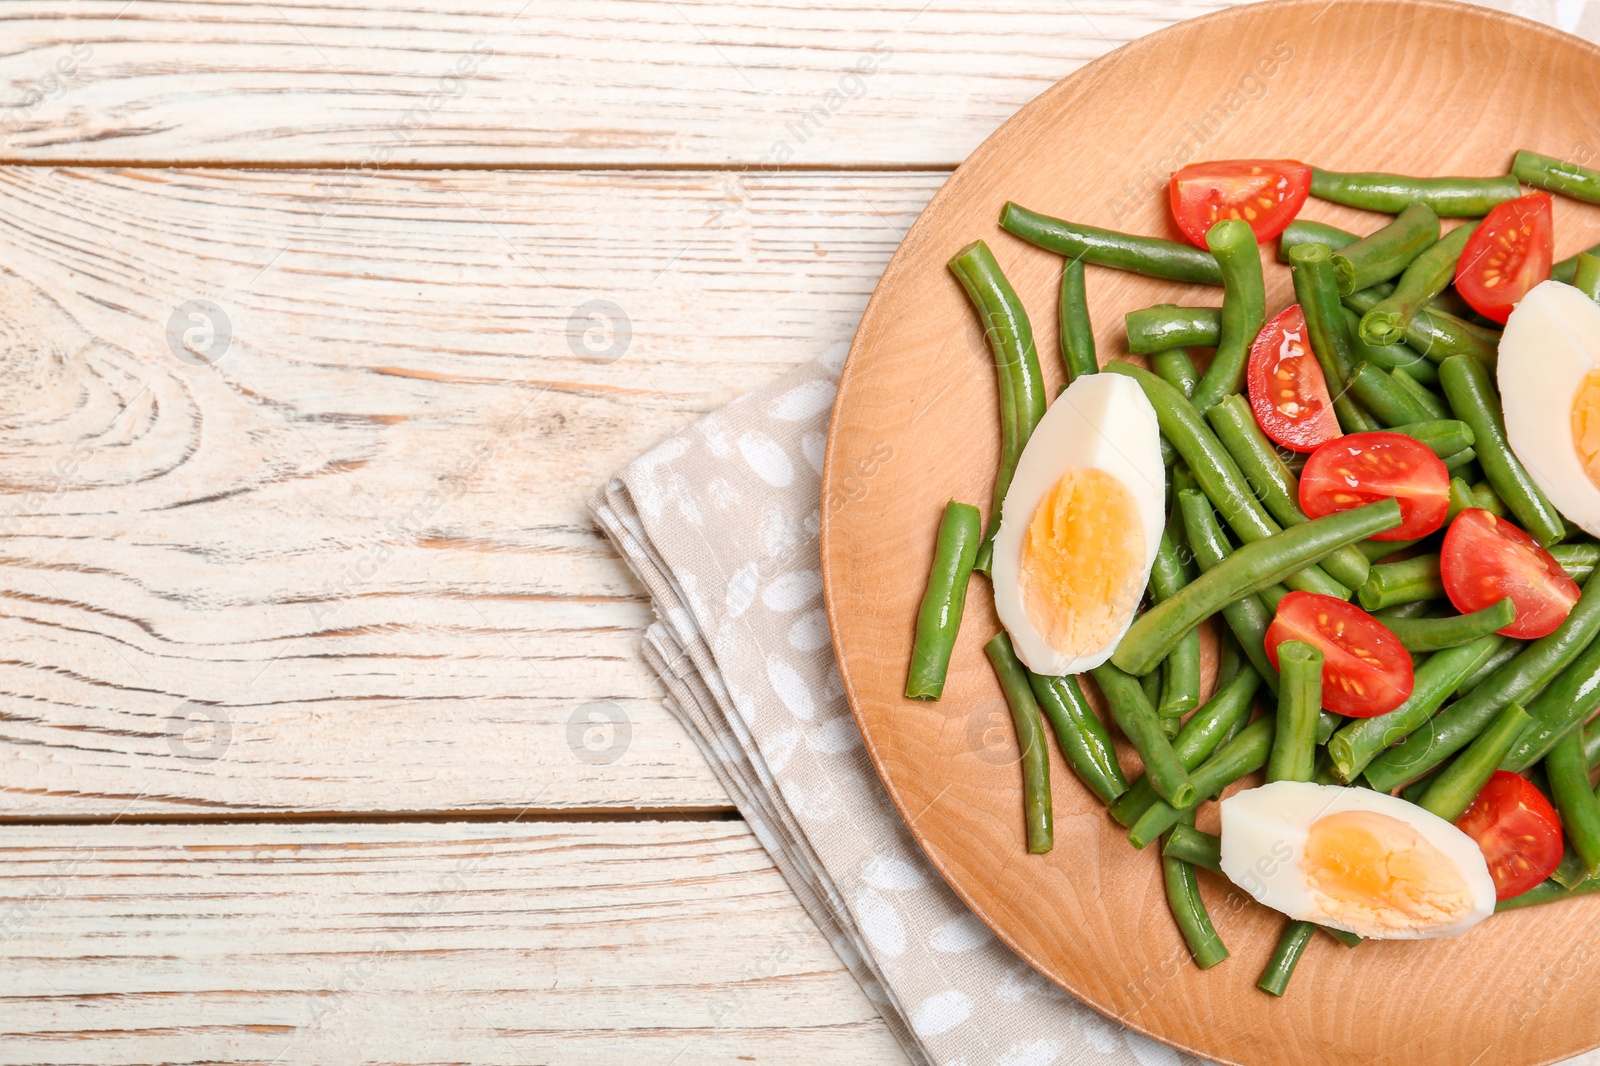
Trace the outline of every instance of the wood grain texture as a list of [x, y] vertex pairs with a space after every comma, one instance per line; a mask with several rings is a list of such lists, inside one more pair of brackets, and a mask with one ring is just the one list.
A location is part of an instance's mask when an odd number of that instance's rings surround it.
[[1064, 7], [1049, 0], [993, 0], [979, 4], [900, 0], [864, 6], [844, 0], [799, 5], [775, 0], [461, 0], [412, 6], [381, 0], [267, 4], [238, 0], [20, 0], [0, 12], [0, 158], [35, 160], [395, 164], [638, 165], [954, 165], [1023, 103], [1084, 62], [1164, 25], [1226, 6], [1228, 0], [1087, 0]]
[[[1331, 168], [1450, 174], [1502, 173], [1519, 145], [1568, 157], [1594, 137], [1590, 118], [1600, 104], [1600, 50], [1530, 23], [1440, 3], [1302, 1], [1230, 11], [1139, 42], [1065, 81], [1018, 114], [950, 179], [903, 244], [870, 304], [842, 379], [824, 484], [837, 485], [856, 459], [887, 443], [896, 456], [863, 500], [829, 513], [822, 536], [829, 607], [847, 688], [875, 761], [926, 852], [979, 915], [1042, 971], [1102, 1011], [1208, 1059], [1251, 1066], [1350, 1063], [1432, 1066], [1486, 1061], [1515, 1066], [1553, 1061], [1600, 1045], [1600, 1020], [1588, 1002], [1593, 983], [1573, 979], [1574, 952], [1592, 953], [1600, 899], [1500, 916], [1455, 941], [1311, 946], [1287, 997], [1276, 1001], [1252, 987], [1281, 930], [1282, 917], [1207, 884], [1208, 899], [1234, 960], [1204, 974], [1191, 965], [1168, 913], [1154, 854], [1138, 852], [1058, 758], [1055, 762], [1055, 850], [1041, 858], [1025, 854], [1018, 771], [975, 743], [973, 725], [1003, 703], [980, 647], [998, 628], [988, 594], [973, 596], [941, 703], [912, 703], [901, 696], [913, 625], [939, 513], [948, 498], [987, 501], [999, 442], [993, 370], [976, 318], [944, 264], [971, 239], [988, 239], [1031, 314], [1050, 396], [1061, 379], [1054, 316], [1062, 261], [1001, 232], [995, 223], [1006, 199], [1082, 222], [1161, 235], [1168, 225], [1163, 175], [1192, 158], [1258, 156], [1310, 159]], [[1090, 309], [1103, 359], [1126, 353], [1122, 314], [1157, 302], [1216, 303], [1218, 293], [1091, 267]], [[1561, 256], [1600, 239], [1600, 209], [1563, 200], [1556, 208]], [[1291, 301], [1287, 269], [1268, 265], [1269, 312]], [[1307, 216], [1366, 227], [1359, 213], [1311, 203]]]
[[[849, 338], [881, 267], [943, 175], [383, 173], [331, 192], [327, 172], [0, 169], [0, 333], [5, 343], [0, 460], [0, 811], [12, 818], [618, 807], [726, 806], [727, 799], [688, 738], [664, 710], [638, 652], [648, 603], [584, 512], [586, 496], [613, 471], [696, 416]], [[174, 309], [196, 297], [213, 301], [232, 323], [232, 341], [214, 366], [178, 359], [165, 331]], [[631, 322], [631, 339], [571, 314], [588, 301], [611, 300]], [[614, 360], [592, 359], [588, 345], [613, 345]]]
[[7, 963], [0, 971], [0, 1064], [213, 1062], [305, 1064], [463, 1062], [494, 1064], [657, 1062], [847, 1062], [886, 1066], [905, 1061], [874, 1010], [796, 902], [750, 832], [738, 823], [636, 824], [11, 828], [0, 851], [0, 935]]

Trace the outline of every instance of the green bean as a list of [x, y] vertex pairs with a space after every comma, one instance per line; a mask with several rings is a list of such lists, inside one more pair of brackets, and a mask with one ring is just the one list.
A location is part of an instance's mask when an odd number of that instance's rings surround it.
[[941, 522], [928, 583], [920, 606], [905, 695], [910, 699], [935, 700], [940, 698], [963, 613], [968, 584], [981, 534], [981, 516], [976, 508], [953, 499], [948, 502]]
[[1002, 504], [1025, 443], [1045, 411], [1044, 384], [1036, 354], [1030, 321], [1016, 293], [985, 243], [979, 240], [963, 248], [949, 263], [977, 312], [992, 351], [998, 375], [1002, 438], [1001, 458], [996, 474], [988, 529], [979, 548], [974, 568], [988, 574], [993, 539], [999, 525]]
[[1476, 461], [1477, 455], [1475, 449], [1469, 448], [1444, 458], [1443, 462], [1447, 470], [1454, 472], [1465, 468]]
[[1110, 734], [1085, 699], [1076, 676], [1048, 677], [1029, 672], [1028, 681], [1037, 703], [1050, 723], [1066, 761], [1077, 775], [1103, 802], [1110, 804], [1127, 791], [1128, 785], [1118, 763]]
[[[1401, 798], [1412, 804], [1417, 803], [1431, 785], [1433, 780], [1442, 772], [1441, 768], [1437, 768], [1408, 785], [1401, 792]], [[1370, 778], [1366, 784], [1371, 785]]]
[[1218, 661], [1216, 684], [1218, 688], [1224, 686], [1237, 675], [1246, 664], [1246, 660], [1236, 638], [1228, 628], [1222, 628], [1217, 631], [1218, 643], [1217, 657]]
[[1380, 423], [1388, 427], [1429, 420], [1435, 415], [1393, 381], [1388, 372], [1371, 363], [1362, 362], [1346, 381], [1350, 391]]
[[1577, 886], [1589, 878], [1589, 874], [1581, 857], [1568, 842], [1564, 849], [1562, 860], [1551, 874], [1550, 879], [1569, 889]]
[[1457, 265], [1467, 240], [1478, 226], [1477, 221], [1465, 223], [1439, 238], [1437, 242], [1416, 256], [1405, 269], [1392, 293], [1362, 315], [1359, 326], [1359, 335], [1365, 342], [1376, 345], [1393, 344], [1402, 340], [1407, 324], [1454, 281]]
[[1175, 504], [1167, 526], [1163, 531], [1156, 556], [1152, 566], [1149, 585], [1153, 601], [1158, 603], [1174, 594], [1194, 578], [1194, 569], [1187, 558], [1187, 542], [1181, 522], [1181, 514]]
[[1356, 546], [1369, 561], [1369, 574], [1370, 566], [1411, 547], [1420, 542], [1420, 539], [1404, 539], [1397, 541], [1382, 541], [1369, 539], [1358, 543]]
[[1490, 485], [1515, 516], [1520, 526], [1546, 548], [1567, 535], [1560, 515], [1534, 483], [1508, 445], [1499, 399], [1483, 365], [1470, 357], [1454, 356], [1440, 364], [1440, 372], [1446, 395], [1457, 416], [1473, 429], [1477, 453]]
[[1336, 416], [1344, 432], [1362, 432], [1379, 428], [1379, 424], [1343, 386], [1355, 368], [1347, 324], [1340, 307], [1338, 289], [1329, 247], [1315, 243], [1294, 246], [1289, 253], [1295, 295], [1306, 321], [1309, 346], [1323, 372], [1325, 380], [1339, 391], [1332, 399]]
[[1401, 212], [1410, 204], [1425, 204], [1442, 217], [1482, 217], [1497, 204], [1522, 195], [1517, 180], [1509, 175], [1489, 177], [1440, 177], [1422, 178], [1383, 173], [1343, 173], [1312, 168], [1311, 196], [1361, 209], [1393, 214]]
[[1565, 900], [1600, 890], [1600, 877], [1591, 877], [1574, 888], [1568, 889], [1553, 881], [1546, 881], [1515, 897], [1497, 902], [1495, 909], [1496, 913], [1519, 909], [1524, 907]]
[[1456, 687], [1455, 695], [1458, 699], [1465, 696], [1522, 652], [1526, 646], [1524, 642], [1517, 640], [1505, 639], [1503, 644], [1485, 661], [1466, 675]]
[[1162, 865], [1167, 898], [1175, 920], [1197, 966], [1203, 971], [1227, 959], [1230, 954], [1213, 926], [1199, 892], [1193, 865], [1180, 859], [1163, 856]]
[[1445, 593], [1440, 575], [1439, 554], [1432, 553], [1393, 563], [1378, 564], [1371, 567], [1368, 580], [1358, 591], [1359, 603], [1369, 612], [1408, 602], [1441, 598]]
[[1425, 385], [1435, 384], [1438, 379], [1436, 366], [1419, 353], [1404, 343], [1377, 345], [1368, 343], [1359, 334], [1359, 316], [1348, 307], [1341, 304], [1340, 310], [1346, 323], [1346, 332], [1350, 342], [1351, 354], [1356, 363], [1365, 362], [1373, 363], [1386, 370], [1404, 369], [1414, 380]]
[[1245, 594], [1278, 581], [1337, 548], [1399, 524], [1399, 504], [1391, 498], [1300, 524], [1260, 541], [1243, 546], [1171, 598], [1152, 608], [1132, 624], [1112, 657], [1118, 666], [1136, 673], [1146, 672], [1165, 656], [1189, 628]]
[[1600, 303], [1600, 256], [1585, 252], [1579, 254], [1572, 284], [1592, 300]]
[[1129, 350], [1134, 354], [1150, 355], [1175, 348], [1216, 347], [1220, 338], [1222, 313], [1219, 307], [1185, 307], [1168, 304], [1161, 304], [1127, 313], [1125, 320]]
[[1510, 513], [1503, 500], [1485, 483], [1481, 482], [1473, 485], [1473, 494], [1475, 506], [1481, 509], [1487, 510], [1499, 517], [1506, 518]]
[[1411, 203], [1406, 206], [1390, 224], [1332, 255], [1331, 260], [1340, 295], [1347, 295], [1398, 275], [1424, 251], [1440, 239], [1439, 217], [1424, 203]]
[[1403, 424], [1393, 427], [1394, 431], [1410, 436], [1431, 449], [1440, 458], [1447, 457], [1474, 446], [1476, 439], [1470, 427], [1458, 419], [1442, 418]]
[[1557, 630], [1525, 645], [1517, 656], [1431, 720], [1426, 741], [1390, 750], [1375, 760], [1365, 773], [1370, 783], [1380, 791], [1387, 791], [1435, 767], [1482, 732], [1500, 709], [1513, 702], [1529, 700], [1530, 694], [1545, 685], [1576, 658], [1600, 630], [1600, 581], [1589, 579], [1579, 600]]
[[[1271, 747], [1275, 725], [1271, 716], [1254, 721], [1193, 772], [1192, 780], [1199, 796], [1210, 796], [1219, 793], [1222, 789], [1265, 765]], [[1157, 800], [1138, 820], [1127, 835], [1135, 849], [1141, 849], [1158, 838], [1183, 818], [1183, 812], [1162, 800]]]
[[1587, 766], [1592, 772], [1600, 763], [1600, 720], [1591, 722], [1582, 729], [1582, 742]]
[[[1221, 609], [1223, 615], [1243, 651], [1267, 686], [1275, 695], [1278, 685], [1277, 673], [1264, 651], [1264, 638], [1273, 616], [1256, 594], [1241, 596]], [[1233, 552], [1217, 523], [1210, 501], [1201, 491], [1179, 491], [1178, 501], [1184, 520], [1186, 536], [1202, 571], [1210, 571]]]
[[1313, 777], [1316, 745], [1316, 729], [1322, 698], [1323, 653], [1311, 645], [1291, 640], [1278, 646], [1280, 681], [1275, 737], [1267, 766], [1267, 781], [1308, 781]]
[[[1552, 279], [1569, 284], [1574, 283], [1576, 271], [1582, 252], [1557, 262], [1552, 266], [1551, 275]], [[1600, 243], [1586, 250], [1588, 254], [1600, 256]]]
[[1401, 620], [1427, 617], [1433, 610], [1435, 606], [1431, 601], [1414, 601], [1370, 612], [1372, 616], [1387, 625], [1390, 620], [1395, 619]]
[[1355, 947], [1361, 943], [1362, 939], [1359, 935], [1343, 930], [1328, 926], [1319, 925], [1317, 928], [1335, 940], [1347, 947]]
[[1514, 157], [1512, 172], [1516, 179], [1534, 187], [1600, 204], [1600, 172], [1577, 164], [1522, 149]]
[[1008, 201], [1002, 212], [999, 225], [1010, 233], [1042, 248], [1073, 259], [1083, 259], [1090, 263], [1181, 282], [1217, 285], [1223, 284], [1223, 271], [1211, 253], [1187, 243], [1120, 233], [1065, 221], [1025, 209]]
[[1465, 676], [1493, 655], [1506, 640], [1496, 635], [1488, 635], [1467, 645], [1448, 649], [1430, 657], [1415, 670], [1413, 692], [1400, 706], [1385, 714], [1349, 721], [1331, 737], [1327, 746], [1334, 770], [1342, 783], [1353, 783], [1381, 751], [1401, 741], [1431, 718]]
[[1162, 856], [1180, 859], [1192, 865], [1222, 875], [1220, 863], [1220, 840], [1218, 836], [1200, 831], [1184, 821], [1180, 821], [1169, 832], [1162, 848]]
[[1068, 258], [1065, 263], [1060, 287], [1058, 316], [1061, 352], [1068, 383], [1084, 375], [1095, 373], [1098, 368], [1094, 337], [1088, 311], [1085, 283], [1085, 266], [1082, 258]]
[[1157, 708], [1158, 716], [1164, 719], [1180, 718], [1198, 706], [1201, 686], [1201, 648], [1198, 628], [1194, 628], [1171, 650], [1164, 663], [1163, 684]]
[[[1298, 504], [1298, 481], [1258, 425], [1248, 403], [1242, 395], [1234, 394], [1208, 409], [1206, 415], [1220, 442], [1237, 463], [1249, 486], [1273, 519], [1286, 528], [1309, 520]], [[1352, 588], [1359, 587], [1366, 579], [1368, 567], [1365, 557], [1353, 546], [1347, 546], [1328, 556], [1321, 565], [1330, 577]]]
[[1193, 396], [1200, 380], [1200, 375], [1186, 351], [1180, 348], [1176, 348], [1154, 354], [1151, 358], [1152, 367], [1159, 376], [1180, 391], [1187, 399]]
[[1395, 619], [1386, 622], [1387, 626], [1408, 650], [1414, 652], [1430, 652], [1472, 643], [1512, 624], [1515, 618], [1515, 607], [1511, 599], [1505, 598], [1490, 606], [1471, 613], [1439, 618]]
[[1600, 639], [1593, 642], [1535, 698], [1526, 705], [1535, 722], [1518, 740], [1502, 764], [1504, 768], [1521, 774], [1543, 759], [1562, 737], [1574, 731], [1600, 707]]
[[[1437, 364], [1454, 355], [1470, 355], [1492, 369], [1496, 364], [1499, 333], [1478, 327], [1442, 310], [1430, 309], [1416, 314], [1406, 326], [1405, 341], [1410, 347]], [[1385, 284], [1344, 296], [1344, 305], [1359, 314], [1369, 310], [1391, 291]]]
[[1049, 759], [1042, 719], [1025, 668], [1016, 657], [1009, 637], [1003, 630], [986, 644], [985, 649], [1010, 709], [1021, 755], [1025, 822], [1028, 853], [1041, 854], [1050, 851], [1053, 845], [1053, 818], [1049, 774]]
[[1297, 245], [1318, 243], [1326, 245], [1333, 251], [1338, 251], [1360, 240], [1360, 236], [1337, 227], [1307, 219], [1297, 218], [1288, 225], [1280, 236], [1278, 255], [1279, 261], [1286, 264], [1290, 262], [1290, 250]]
[[1250, 349], [1265, 320], [1264, 282], [1258, 244], [1248, 223], [1240, 219], [1225, 219], [1213, 225], [1207, 233], [1207, 244], [1222, 270], [1224, 287], [1220, 336], [1214, 357], [1194, 394], [1194, 406], [1201, 411], [1242, 388]]
[[1470, 487], [1464, 480], [1458, 477], [1452, 477], [1449, 483], [1448, 494], [1448, 509], [1445, 525], [1446, 529], [1461, 512], [1475, 506]]
[[1572, 579], [1581, 583], [1600, 563], [1600, 544], [1584, 542], [1556, 545], [1549, 549], [1551, 555], [1563, 568]]
[[[1197, 411], [1178, 390], [1150, 372], [1126, 362], [1114, 361], [1103, 369], [1134, 378], [1139, 383], [1156, 412], [1161, 433], [1169, 439], [1208, 496], [1221, 504], [1225, 521], [1243, 541], [1251, 542], [1275, 535], [1281, 528], [1266, 514], [1252, 494], [1242, 472]], [[1303, 567], [1286, 576], [1286, 583], [1297, 589], [1348, 599], [1349, 591], [1329, 577], [1319, 566]]]
[[1583, 864], [1587, 875], [1593, 876], [1600, 871], [1600, 804], [1590, 783], [1581, 737], [1576, 732], [1569, 732], [1556, 743], [1544, 760], [1554, 801], [1567, 837]]
[[[1186, 771], [1193, 771], [1230, 739], [1230, 735], [1247, 723], [1252, 709], [1254, 696], [1261, 684], [1261, 677], [1254, 668], [1246, 666], [1226, 684], [1220, 686], [1208, 702], [1186, 721], [1172, 743], [1172, 752]], [[1132, 826], [1149, 806], [1161, 799], [1148, 777], [1143, 775], [1109, 808], [1113, 819], [1126, 826]]]
[[1143, 761], [1146, 775], [1158, 794], [1178, 807], [1192, 806], [1198, 796], [1186, 770], [1173, 752], [1172, 742], [1161, 729], [1160, 721], [1135, 679], [1109, 662], [1093, 669], [1091, 673], [1099, 685], [1114, 719]]
[[1313, 923], [1292, 919], [1287, 924], [1265, 970], [1258, 981], [1257, 988], [1279, 998], [1284, 994], [1293, 971], [1317, 927]]
[[[1408, 370], [1398, 368], [1390, 372], [1390, 378], [1398, 387], [1412, 396], [1414, 400], [1429, 412], [1429, 420], [1447, 420], [1451, 418], [1451, 413], [1442, 398], [1419, 382]], [[1431, 364], [1422, 363], [1432, 369]]]
[[1517, 737], [1532, 720], [1522, 707], [1513, 702], [1502, 710], [1487, 728], [1475, 738], [1465, 751], [1436, 777], [1418, 802], [1420, 806], [1451, 823], [1463, 815], [1493, 774]]
[[[1165, 663], [1164, 661], [1148, 674], [1138, 678], [1139, 685], [1147, 703], [1154, 708], [1159, 702]], [[1162, 723], [1164, 727], [1167, 723]]]

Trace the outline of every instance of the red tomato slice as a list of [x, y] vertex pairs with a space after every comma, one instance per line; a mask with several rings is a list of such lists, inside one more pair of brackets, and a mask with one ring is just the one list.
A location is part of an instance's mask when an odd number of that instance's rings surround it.
[[1517, 610], [1514, 622], [1499, 633], [1518, 639], [1533, 639], [1547, 635], [1560, 625], [1580, 596], [1580, 588], [1545, 549], [1521, 529], [1484, 509], [1470, 508], [1459, 513], [1444, 536], [1441, 552], [1441, 578], [1451, 604], [1464, 613], [1479, 610], [1510, 596]]
[[1414, 685], [1413, 659], [1390, 629], [1356, 605], [1325, 595], [1295, 591], [1283, 598], [1265, 636], [1265, 649], [1274, 669], [1278, 666], [1277, 646], [1288, 640], [1298, 640], [1316, 647], [1324, 653], [1322, 702], [1326, 709], [1351, 717], [1372, 717], [1395, 709], [1411, 695]]
[[1176, 223], [1190, 241], [1204, 249], [1206, 233], [1218, 220], [1242, 218], [1250, 225], [1258, 242], [1269, 240], [1281, 233], [1297, 214], [1309, 194], [1312, 168], [1294, 160], [1251, 159], [1192, 163], [1173, 174], [1170, 185], [1171, 205]]
[[1341, 434], [1322, 369], [1309, 347], [1305, 319], [1298, 303], [1279, 313], [1262, 328], [1252, 346], [1247, 373], [1247, 386], [1252, 411], [1263, 432], [1276, 443], [1299, 452], [1309, 452]]
[[1441, 528], [1449, 512], [1449, 472], [1440, 459], [1427, 447], [1404, 433], [1368, 432], [1343, 436], [1318, 448], [1305, 462], [1298, 487], [1301, 508], [1313, 519], [1393, 497], [1400, 503], [1402, 522], [1398, 528], [1373, 536], [1373, 540], [1403, 540], [1420, 538]]
[[1552, 199], [1548, 193], [1540, 192], [1501, 203], [1492, 209], [1466, 243], [1458, 264], [1455, 281], [1458, 292], [1478, 313], [1504, 324], [1515, 304], [1536, 285], [1550, 278], [1553, 254]]
[[1504, 900], [1522, 894], [1548, 878], [1563, 859], [1562, 833], [1557, 813], [1542, 792], [1528, 780], [1510, 771], [1496, 771], [1455, 825], [1477, 842], [1484, 855], [1496, 887], [1497, 900]]

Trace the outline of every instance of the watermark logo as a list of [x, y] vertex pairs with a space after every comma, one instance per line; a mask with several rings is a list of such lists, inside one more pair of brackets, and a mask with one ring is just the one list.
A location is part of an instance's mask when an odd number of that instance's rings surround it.
[[611, 300], [593, 299], [580, 305], [574, 309], [568, 320], [567, 335], [569, 349], [574, 356], [587, 361], [605, 364], [614, 363], [625, 355], [631, 343], [632, 331], [630, 318], [621, 306]]
[[567, 743], [574, 756], [583, 762], [593, 765], [608, 765], [616, 762], [624, 756], [631, 745], [632, 733], [631, 719], [619, 705], [607, 700], [583, 705], [574, 710], [567, 722]]
[[231, 746], [233, 731], [231, 720], [222, 708], [186, 700], [167, 719], [167, 737], [169, 750], [176, 757], [198, 762], [214, 762], [224, 757]]
[[233, 336], [230, 317], [219, 305], [207, 299], [191, 299], [175, 307], [166, 323], [166, 338], [169, 349], [180, 360], [198, 366], [212, 366], [228, 353]]

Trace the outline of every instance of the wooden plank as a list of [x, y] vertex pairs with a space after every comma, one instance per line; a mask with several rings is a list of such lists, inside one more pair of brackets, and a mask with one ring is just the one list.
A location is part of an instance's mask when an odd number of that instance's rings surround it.
[[844, 0], [794, 5], [777, 0], [457, 0], [413, 6], [382, 0], [264, 3], [237, 0], [13, 0], [0, 14], [0, 156], [9, 160], [211, 162], [378, 165], [598, 165], [684, 163], [717, 166], [954, 165], [1015, 110], [1062, 76], [1127, 40], [1237, 0], [997, 0], [962, 5], [939, 0], [890, 0], [867, 6]]
[[[586, 516], [585, 498], [607, 475], [692, 418], [849, 338], [881, 268], [942, 175], [910, 173], [753, 177], [724, 173], [382, 173], [330, 193], [330, 172], [0, 168], [0, 231], [10, 272], [0, 271], [0, 332], [6, 346], [0, 454], [0, 812], [9, 817], [219, 816], [266, 812], [520, 810], [526, 807], [696, 807], [728, 803], [691, 741], [664, 710], [638, 651], [648, 603]], [[194, 299], [212, 300], [231, 323], [231, 341], [215, 364], [179, 359], [166, 334], [173, 312]], [[601, 359], [585, 348], [619, 340], [573, 312], [596, 299], [625, 308], [632, 334]]]
[[208, 1062], [296, 1064], [466, 1062], [489, 1064], [655, 1062], [904, 1063], [888, 1031], [741, 822], [524, 825], [44, 827], [9, 828], [0, 858], [0, 937], [8, 963], [0, 971], [0, 1064]]

